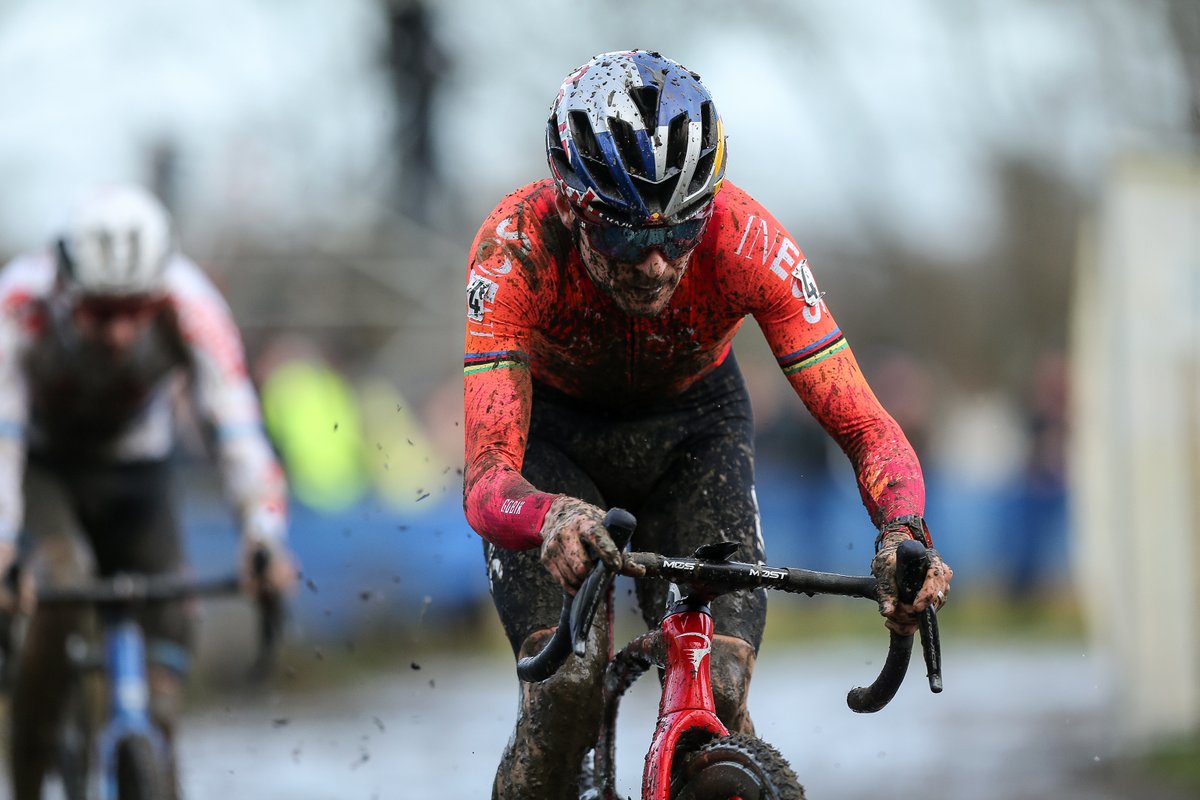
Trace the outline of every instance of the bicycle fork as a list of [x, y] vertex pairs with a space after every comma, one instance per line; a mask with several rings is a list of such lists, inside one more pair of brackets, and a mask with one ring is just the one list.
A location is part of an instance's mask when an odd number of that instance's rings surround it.
[[115, 800], [117, 796], [117, 760], [120, 744], [127, 739], [142, 738], [148, 739], [161, 762], [167, 757], [166, 743], [160, 731], [152, 721], [149, 711], [149, 689], [144, 638], [140, 627], [133, 619], [117, 618], [106, 623], [104, 627], [105, 660], [109, 682], [110, 707], [108, 718], [101, 731], [98, 740], [98, 765], [101, 778], [101, 800]]

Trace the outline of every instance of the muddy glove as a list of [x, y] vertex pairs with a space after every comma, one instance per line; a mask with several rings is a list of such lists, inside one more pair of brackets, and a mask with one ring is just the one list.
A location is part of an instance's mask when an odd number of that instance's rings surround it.
[[540, 561], [570, 595], [574, 595], [598, 558], [615, 571], [622, 569], [623, 558], [602, 523], [606, 512], [579, 499], [560, 495], [551, 504], [540, 531], [541, 541]]
[[[939, 610], [948, 598], [953, 571], [932, 547], [925, 522], [918, 517], [909, 517], [885, 524], [877, 540], [877, 550], [871, 569], [879, 584], [880, 612], [886, 619], [886, 627], [900, 635], [913, 635], [917, 629], [917, 614], [929, 607]], [[900, 603], [897, 598], [896, 567], [896, 552], [901, 542], [914, 538], [926, 545], [929, 564], [924, 583], [911, 605]]]
[[30, 615], [36, 603], [36, 590], [34, 581], [28, 570], [20, 570], [19, 576], [13, 571], [16, 565], [17, 549], [13, 542], [0, 542], [0, 614], [10, 615], [19, 612]]
[[[284, 542], [273, 539], [260, 539], [244, 535], [242, 542], [241, 564], [240, 573], [243, 591], [252, 596], [267, 594], [286, 596], [292, 593], [298, 581], [298, 572], [297, 559]], [[260, 576], [257, 560], [259, 551], [266, 555], [265, 568]]]

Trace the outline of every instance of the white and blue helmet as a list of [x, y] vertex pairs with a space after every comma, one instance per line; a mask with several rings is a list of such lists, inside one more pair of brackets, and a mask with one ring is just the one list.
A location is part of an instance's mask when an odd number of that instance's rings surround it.
[[599, 54], [566, 77], [554, 101], [547, 127], [547, 158], [556, 186], [577, 212], [588, 218], [629, 226], [675, 224], [708, 214], [725, 172], [725, 137], [720, 116], [709, 93], [695, 73], [656, 52], [637, 50]]

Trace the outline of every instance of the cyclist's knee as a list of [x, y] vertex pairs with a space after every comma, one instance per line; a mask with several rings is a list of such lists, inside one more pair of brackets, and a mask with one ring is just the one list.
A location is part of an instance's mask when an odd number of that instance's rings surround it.
[[[521, 683], [521, 702], [515, 729], [499, 765], [493, 790], [493, 800], [516, 798], [523, 800], [556, 800], [564, 795], [564, 787], [572, 787], [566, 793], [578, 797], [579, 774], [583, 755], [596, 741], [602, 713], [602, 686], [605, 650], [599, 632], [605, 626], [597, 624], [589, 638], [587, 654], [584, 658], [570, 657], [552, 677], [540, 683]], [[549, 629], [528, 636], [519, 649], [521, 658], [536, 653], [552, 633]]]
[[747, 641], [734, 637], [718, 635], [713, 638], [711, 661], [711, 670], [714, 699], [718, 716], [731, 732], [753, 733], [753, 724], [748, 713], [746, 702], [749, 686], [756, 657], [754, 649]]
[[[604, 665], [602, 642], [596, 630], [602, 626], [597, 625], [589, 637], [587, 653], [584, 657], [571, 656], [551, 678], [539, 683], [522, 683], [522, 720], [538, 729], [546, 740], [553, 742], [569, 742], [576, 738], [594, 737], [602, 709], [601, 693]], [[552, 631], [547, 630], [534, 633], [522, 643], [521, 657], [538, 652]]]
[[95, 559], [89, 547], [79, 536], [63, 533], [56, 533], [39, 536], [29, 560], [32, 573], [41, 587], [68, 587], [77, 585], [95, 573]]
[[[598, 705], [600, 688], [605, 664], [602, 638], [598, 632], [600, 625], [595, 625], [589, 636], [586, 653], [583, 657], [571, 656], [551, 678], [543, 682], [524, 685], [535, 691], [568, 701], [587, 705], [595, 701]], [[536, 632], [527, 637], [520, 649], [520, 656], [524, 657], [536, 653], [554, 631], [550, 629]]]

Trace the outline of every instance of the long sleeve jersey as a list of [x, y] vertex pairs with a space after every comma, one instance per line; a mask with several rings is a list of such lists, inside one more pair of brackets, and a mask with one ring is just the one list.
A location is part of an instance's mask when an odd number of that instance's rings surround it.
[[196, 264], [181, 255], [173, 255], [165, 269], [166, 305], [123, 355], [115, 355], [79, 334], [72, 322], [73, 301], [56, 280], [56, 262], [49, 253], [17, 257], [0, 271], [0, 542], [14, 539], [23, 520], [22, 474], [27, 454], [72, 464], [132, 462], [167, 458], [175, 442], [171, 388], [179, 374], [189, 377], [196, 411], [212, 432], [218, 464], [227, 493], [238, 509], [243, 532], [267, 539], [283, 537], [286, 527], [286, 481], [262, 428], [259, 402], [246, 370], [241, 338], [224, 298]]
[[790, 234], [753, 198], [727, 180], [717, 195], [707, 229], [666, 309], [653, 319], [626, 315], [588, 277], [570, 232], [556, 212], [554, 184], [542, 179], [506, 196], [484, 222], [472, 245], [468, 271], [464, 369], [466, 461], [463, 499], [467, 520], [478, 534], [501, 547], [526, 548], [540, 544], [540, 527], [554, 496], [532, 486], [520, 474], [528, 434], [533, 380], [616, 413], [653, 404], [655, 399], [680, 394], [723, 362], [745, 317], [754, 317], [780, 366], [801, 401], [850, 459], [870, 518], [876, 525], [924, 512], [925, 490], [919, 463], [902, 430], [876, 399], [819, 290], [805, 256]]

